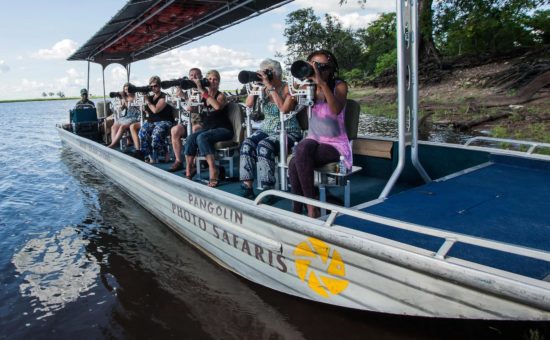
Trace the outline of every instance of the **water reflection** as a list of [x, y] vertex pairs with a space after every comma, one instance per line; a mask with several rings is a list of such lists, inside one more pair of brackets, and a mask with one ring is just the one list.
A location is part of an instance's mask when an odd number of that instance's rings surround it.
[[105, 299], [110, 305], [108, 334], [121, 332], [132, 337], [172, 337], [196, 339], [238, 339], [277, 338], [302, 339], [302, 334], [280, 312], [265, 302], [241, 279], [211, 261], [181, 239], [103, 177], [93, 171], [85, 171], [69, 156], [63, 160], [82, 182], [83, 187], [92, 187], [96, 192], [98, 205], [90, 205], [90, 219], [94, 219], [96, 227], [87, 229], [82, 235], [86, 242], [87, 256], [95, 258], [100, 268], [98, 295], [110, 295], [113, 299]]
[[82, 296], [86, 296], [96, 285], [96, 279], [100, 269], [95, 258], [86, 254], [85, 249], [88, 241], [82, 240], [74, 228], [67, 227], [52, 235], [42, 234], [28, 241], [20, 251], [14, 254], [12, 262], [16, 270], [22, 277], [23, 281], [20, 285], [20, 292], [22, 296], [31, 298], [31, 304], [37, 320], [52, 315], [56, 311], [61, 309], [68, 303], [75, 301]]

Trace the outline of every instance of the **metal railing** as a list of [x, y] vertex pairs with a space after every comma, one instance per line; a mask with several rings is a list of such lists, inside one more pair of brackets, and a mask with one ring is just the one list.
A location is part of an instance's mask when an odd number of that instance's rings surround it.
[[[503, 138], [498, 138], [490, 137], [479, 136], [468, 139], [464, 145], [466, 146], [470, 145], [475, 142], [490, 142], [505, 143], [519, 145], [528, 145], [530, 146], [528, 150], [524, 151], [528, 154], [532, 154], [536, 148], [542, 147], [543, 148], [550, 148], [550, 143], [544, 143], [532, 141], [520, 140], [509, 139]], [[493, 145], [490, 145], [490, 147], [497, 147]]]
[[539, 260], [550, 262], [550, 252], [542, 250], [534, 249], [486, 239], [442, 230], [372, 214], [319, 201], [285, 192], [274, 190], [268, 190], [259, 194], [254, 201], [255, 206], [260, 204], [263, 199], [268, 196], [275, 196], [332, 211], [324, 223], [325, 228], [333, 226], [335, 220], [338, 215], [344, 215], [353, 217], [361, 220], [379, 224], [389, 227], [413, 232], [443, 239], [442, 244], [433, 256], [438, 259], [445, 260], [445, 257], [456, 243], [460, 243], [477, 246], [516, 255], [523, 256]]

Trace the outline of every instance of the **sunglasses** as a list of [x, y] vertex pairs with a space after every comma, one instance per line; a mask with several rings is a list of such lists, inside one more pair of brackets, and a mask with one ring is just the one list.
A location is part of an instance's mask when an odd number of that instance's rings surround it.
[[150, 87], [152, 88], [156, 88], [161, 87], [157, 84], [151, 84]]

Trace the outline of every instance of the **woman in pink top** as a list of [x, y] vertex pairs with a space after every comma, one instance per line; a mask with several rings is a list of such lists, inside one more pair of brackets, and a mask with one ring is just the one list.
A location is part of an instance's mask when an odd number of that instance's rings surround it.
[[[325, 164], [339, 161], [342, 154], [347, 167], [351, 169], [352, 161], [352, 152], [345, 128], [344, 114], [347, 97], [348, 87], [346, 83], [335, 76], [338, 71], [338, 65], [335, 57], [331, 52], [324, 50], [312, 52], [306, 60], [313, 66], [314, 75], [309, 78], [316, 84], [315, 97], [315, 102], [309, 122], [309, 128], [308, 137], [303, 140], [296, 146], [295, 155], [289, 163], [289, 174], [292, 193], [311, 198], [315, 198], [314, 177], [314, 169]], [[317, 218], [320, 211], [313, 206], [307, 205], [307, 216]], [[303, 203], [293, 202], [293, 212], [302, 213]]]

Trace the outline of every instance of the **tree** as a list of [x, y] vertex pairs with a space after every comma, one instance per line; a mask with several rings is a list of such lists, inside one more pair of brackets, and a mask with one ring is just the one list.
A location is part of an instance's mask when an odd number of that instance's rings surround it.
[[[542, 36], [549, 23], [544, 24], [544, 17], [533, 16], [533, 11], [538, 7], [549, 1], [547, 0], [449, 0], [442, 2], [437, 2], [435, 16], [436, 28], [435, 33], [437, 44], [446, 55], [476, 54], [483, 53], [495, 55], [510, 51], [520, 47], [530, 47], [538, 44], [537, 38], [532, 29], [538, 29]], [[538, 16], [542, 12], [535, 12]]]
[[396, 13], [383, 13], [378, 19], [373, 22], [366, 28], [359, 29], [357, 32], [357, 36], [364, 50], [364, 57], [361, 65], [367, 75], [372, 75], [376, 68], [379, 62], [379, 58], [385, 55], [395, 55], [396, 45]]
[[48, 94], [50, 97], [54, 96], [54, 93], [53, 92], [49, 92]]
[[343, 29], [341, 22], [336, 18], [327, 14], [325, 17], [325, 25], [324, 25], [326, 36], [322, 44], [322, 48], [333, 52], [337, 60], [341, 70], [350, 70], [357, 66], [362, 58], [362, 51], [359, 39], [357, 38], [355, 33], [350, 29]]
[[58, 97], [62, 98], [66, 97], [65, 96], [64, 92], [60, 91], [59, 90], [56, 94]]
[[43, 97], [47, 97], [47, 93], [45, 92], [43, 92], [42, 95]]
[[287, 39], [286, 44], [288, 51], [288, 63], [291, 63], [295, 60], [305, 58], [309, 52], [319, 49], [323, 46], [323, 41], [326, 37], [326, 31], [319, 21], [319, 17], [316, 16], [312, 8], [306, 8], [289, 13], [285, 21], [286, 27], [284, 31], [284, 34]]
[[327, 14], [324, 18], [324, 24], [320, 22], [320, 18], [315, 15], [312, 8], [307, 8], [295, 11], [289, 14], [286, 19], [286, 28], [284, 34], [287, 39], [287, 47], [289, 51], [288, 59], [289, 64], [298, 59], [304, 59], [307, 55], [315, 50], [321, 49], [325, 49], [334, 53], [338, 61], [341, 70], [349, 70], [355, 67], [361, 58], [362, 51], [359, 40], [355, 37], [355, 33], [350, 29], [343, 29], [341, 22], [334, 17]]
[[[433, 14], [432, 10], [433, 0], [418, 0], [419, 16], [419, 38], [420, 42], [419, 47], [419, 59], [425, 61], [430, 60], [434, 60], [440, 63], [440, 57], [439, 52], [434, 42], [433, 33]], [[357, 0], [358, 3], [363, 5], [369, 0]], [[339, 0], [340, 5], [346, 4], [348, 0]]]

